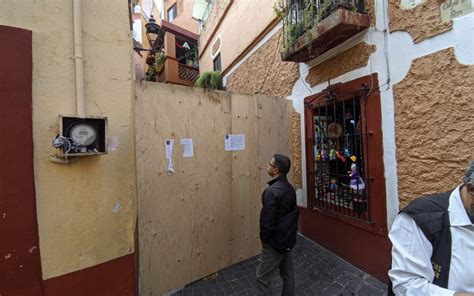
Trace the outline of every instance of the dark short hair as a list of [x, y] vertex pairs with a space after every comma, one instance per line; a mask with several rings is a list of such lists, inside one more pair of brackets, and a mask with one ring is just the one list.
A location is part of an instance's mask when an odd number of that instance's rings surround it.
[[470, 184], [474, 186], [474, 161], [471, 161], [469, 166], [465, 172], [464, 178], [463, 179], [463, 183], [466, 184]]
[[280, 154], [274, 154], [273, 156], [275, 167], [277, 167], [280, 173], [286, 176], [289, 171], [291, 166], [291, 162], [289, 158], [287, 156]]

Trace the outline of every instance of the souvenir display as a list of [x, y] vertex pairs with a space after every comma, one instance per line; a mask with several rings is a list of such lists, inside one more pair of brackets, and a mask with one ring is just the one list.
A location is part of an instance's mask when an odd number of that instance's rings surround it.
[[340, 161], [345, 162], [346, 160], [344, 156], [342, 156], [344, 155], [338, 152], [340, 151], [336, 151], [335, 153], [337, 157]]
[[348, 140], [349, 134], [346, 134], [345, 137], [345, 143], [344, 156], [347, 157], [351, 157], [351, 155], [348, 144], [349, 141]]
[[340, 207], [352, 210], [356, 212], [361, 212], [365, 211], [363, 206], [366, 199], [366, 185], [364, 181], [365, 173], [362, 158], [364, 152], [362, 144], [362, 135], [360, 132], [360, 113], [358, 107], [354, 108], [352, 99], [350, 104], [338, 109], [338, 104], [318, 109], [317, 113], [314, 117], [314, 145], [313, 149], [314, 161], [314, 165], [315, 205], [325, 207]]
[[358, 193], [363, 192], [363, 191], [365, 188], [365, 184], [363, 180], [360, 176], [357, 165], [354, 162], [351, 166], [351, 170], [348, 173], [350, 177], [350, 188], [354, 191]]
[[329, 137], [332, 138], [340, 137], [343, 131], [343, 129], [340, 124], [336, 123], [337, 122], [333, 122], [329, 124], [327, 128], [327, 132]]

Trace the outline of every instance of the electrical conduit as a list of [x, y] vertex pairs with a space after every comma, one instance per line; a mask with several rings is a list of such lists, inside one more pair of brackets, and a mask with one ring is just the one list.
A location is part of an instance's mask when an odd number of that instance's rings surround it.
[[82, 0], [73, 0], [73, 9], [74, 31], [74, 49], [75, 71], [76, 93], [76, 100], [77, 116], [85, 116], [85, 107], [84, 84], [83, 62], [82, 45]]

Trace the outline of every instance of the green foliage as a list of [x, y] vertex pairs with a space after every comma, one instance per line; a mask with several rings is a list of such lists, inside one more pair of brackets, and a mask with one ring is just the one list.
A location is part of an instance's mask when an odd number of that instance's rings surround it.
[[186, 59], [186, 64], [189, 66], [196, 68], [198, 68], [198, 60], [199, 62], [198, 53], [198, 47], [196, 46], [194, 46], [184, 54], [184, 56]]
[[209, 71], [207, 72], [201, 73], [195, 84], [196, 87], [198, 87], [206, 89], [217, 90], [222, 90], [223, 86], [222, 79], [220, 71]]
[[285, 8], [283, 2], [284, 1], [279, 1], [279, 2], [274, 4], [273, 7], [274, 12], [277, 18], [280, 19], [284, 17], [285, 17], [286, 13], [285, 12]]
[[333, 7], [333, 1], [326, 1], [322, 2], [319, 8], [319, 10], [314, 1], [304, 0], [304, 7], [301, 13], [301, 17], [298, 21], [294, 21], [292, 16], [286, 12], [284, 18], [285, 16], [287, 21], [285, 24], [285, 41], [283, 45], [284, 49], [284, 52], [288, 52], [298, 38], [304, 35], [307, 43], [311, 44], [313, 40], [313, 35], [310, 30], [317, 24], [323, 20], [330, 12]]
[[157, 75], [157, 71], [156, 64], [154, 64], [149, 66], [145, 74], [145, 80], [148, 81], [156, 81]]
[[165, 60], [166, 60], [166, 56], [164, 52], [161, 52], [157, 55], [156, 60], [156, 65], [160, 65], [164, 64]]

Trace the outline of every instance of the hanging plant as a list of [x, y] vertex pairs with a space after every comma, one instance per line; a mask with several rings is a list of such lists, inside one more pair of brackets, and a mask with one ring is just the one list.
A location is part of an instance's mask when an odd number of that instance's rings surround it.
[[156, 64], [159, 65], [163, 65], [166, 59], [166, 56], [164, 52], [161, 52], [157, 55], [156, 60]]
[[223, 86], [222, 79], [220, 71], [209, 71], [207, 72], [201, 73], [196, 81], [195, 86], [198, 87], [206, 89], [217, 90], [223, 90]]

